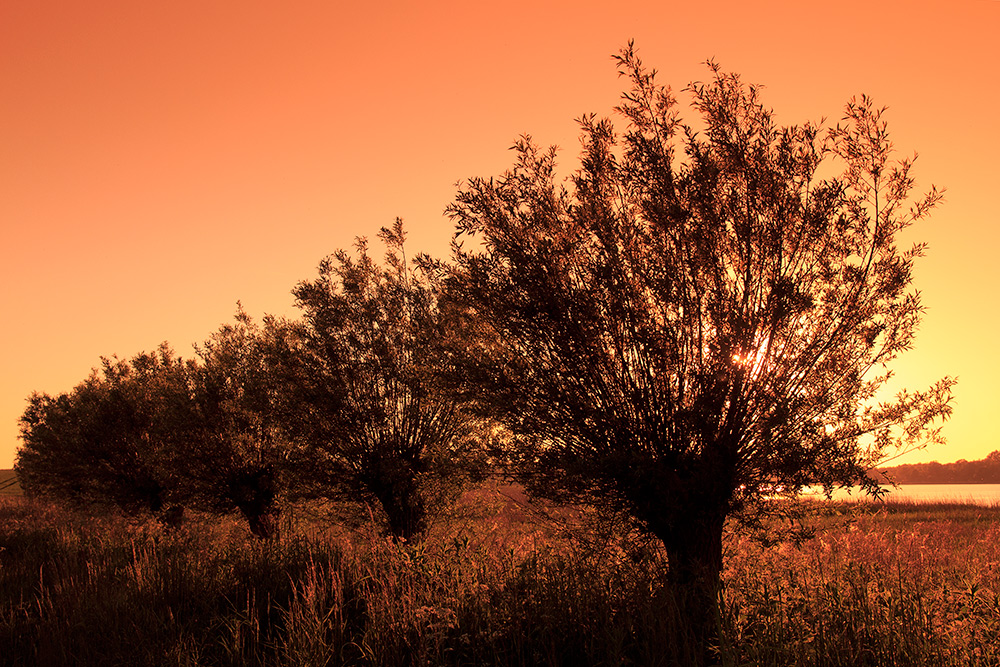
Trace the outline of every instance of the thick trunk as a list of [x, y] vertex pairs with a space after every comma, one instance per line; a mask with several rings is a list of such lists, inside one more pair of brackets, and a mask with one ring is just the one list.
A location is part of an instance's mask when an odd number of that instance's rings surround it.
[[157, 516], [160, 523], [170, 528], [178, 528], [183, 525], [185, 508], [180, 505], [172, 505], [162, 510]]
[[280, 514], [278, 509], [273, 507], [240, 507], [241, 511], [247, 520], [251, 532], [258, 538], [264, 540], [277, 539], [279, 535], [279, 520]]
[[668, 558], [668, 591], [673, 597], [680, 613], [679, 624], [688, 659], [696, 665], [710, 665], [718, 662], [718, 639], [719, 635], [718, 597], [722, 564], [722, 537], [725, 515], [724, 511], [708, 511], [704, 509], [696, 509], [682, 516], [676, 516], [669, 529], [658, 535], [663, 542]]
[[277, 505], [276, 479], [272, 466], [263, 466], [258, 468], [240, 471], [231, 478], [229, 485], [229, 498], [246, 518], [251, 532], [260, 539], [273, 539], [278, 537], [278, 522], [280, 511]]
[[389, 534], [397, 540], [412, 541], [421, 540], [428, 527], [428, 514], [426, 502], [418, 480], [408, 465], [388, 466], [375, 469], [365, 482], [369, 490], [379, 502], [385, 515]]
[[163, 511], [166, 506], [165, 496], [167, 491], [156, 481], [151, 479], [147, 479], [136, 488], [136, 497], [139, 505], [144, 506], [154, 515], [158, 515]]
[[428, 528], [426, 508], [417, 490], [412, 489], [407, 492], [397, 493], [382, 501], [383, 508], [386, 513], [389, 525], [389, 530], [394, 538], [412, 541], [421, 539]]
[[710, 665], [718, 662], [719, 615], [718, 600], [722, 567], [722, 535], [736, 485], [734, 443], [715, 441], [705, 444], [700, 455], [683, 460], [666, 460], [661, 466], [633, 467], [634, 477], [629, 482], [633, 485], [632, 505], [637, 516], [655, 536], [661, 540], [668, 558], [666, 594], [673, 598], [679, 613], [679, 637], [688, 648], [681, 664]]

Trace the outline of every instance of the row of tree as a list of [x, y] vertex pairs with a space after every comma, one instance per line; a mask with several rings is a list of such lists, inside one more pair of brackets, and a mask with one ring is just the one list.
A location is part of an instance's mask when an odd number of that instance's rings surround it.
[[415, 539], [424, 533], [435, 513], [448, 506], [467, 481], [484, 472], [485, 420], [468, 412], [440, 379], [450, 369], [446, 349], [455, 346], [446, 308], [441, 308], [442, 276], [439, 266], [423, 257], [408, 267], [404, 254], [404, 232], [400, 221], [379, 235], [387, 247], [385, 266], [375, 263], [359, 239], [356, 258], [342, 251], [322, 262], [317, 280], [300, 283], [293, 291], [304, 316], [297, 321], [269, 317], [257, 325], [243, 311], [196, 348], [197, 358], [183, 360], [166, 345], [128, 360], [108, 359], [72, 391], [55, 397], [34, 393], [21, 420], [22, 442], [16, 468], [26, 492], [84, 503], [107, 503], [127, 511], [173, 517], [182, 506], [223, 513], [240, 511], [256, 536], [269, 537], [276, 533], [282, 500], [294, 497], [369, 505], [396, 538]]
[[950, 378], [924, 391], [878, 401], [891, 361], [910, 347], [922, 310], [911, 272], [924, 247], [897, 248], [897, 236], [940, 201], [937, 190], [913, 199], [912, 159], [894, 160], [883, 113], [866, 98], [851, 101], [837, 127], [777, 126], [757, 90], [710, 63], [711, 80], [687, 87], [696, 120], [685, 123], [673, 91], [657, 83], [629, 45], [616, 59], [631, 84], [616, 110], [628, 123], [620, 132], [609, 119], [583, 117], [581, 166], [567, 179], [558, 178], [554, 150], [541, 150], [526, 137], [515, 144], [516, 163], [504, 176], [465, 182], [448, 212], [458, 228], [451, 263], [404, 257], [401, 224], [381, 234], [390, 251], [379, 266], [360, 241], [357, 258], [341, 252], [321, 264], [319, 278], [295, 288], [301, 321], [266, 320], [259, 328], [242, 315], [202, 345], [196, 361], [180, 361], [167, 348], [126, 362], [111, 360], [68, 396], [34, 396], [24, 417], [18, 468], [29, 490], [68, 488], [76, 495], [114, 488], [123, 475], [135, 480], [121, 501], [160, 508], [176, 493], [187, 502], [241, 510], [259, 535], [273, 532], [274, 498], [291, 487], [304, 496], [361, 500], [379, 508], [394, 535], [420, 535], [431, 514], [489, 462], [541, 497], [591, 505], [660, 541], [668, 556], [671, 589], [680, 593], [696, 646], [708, 646], [722, 562], [722, 530], [728, 517], [755, 519], [776, 486], [794, 492], [806, 484], [870, 484], [866, 474], [890, 446], [913, 447], [938, 438], [933, 422], [950, 414]]

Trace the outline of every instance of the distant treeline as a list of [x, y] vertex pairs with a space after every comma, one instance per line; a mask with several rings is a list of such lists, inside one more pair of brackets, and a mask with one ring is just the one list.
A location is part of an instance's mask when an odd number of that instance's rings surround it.
[[893, 481], [900, 484], [958, 484], [975, 483], [1000, 484], [1000, 451], [994, 451], [982, 460], [968, 461], [963, 459], [953, 463], [944, 464], [936, 462], [909, 464], [880, 469], [878, 473], [884, 473]]

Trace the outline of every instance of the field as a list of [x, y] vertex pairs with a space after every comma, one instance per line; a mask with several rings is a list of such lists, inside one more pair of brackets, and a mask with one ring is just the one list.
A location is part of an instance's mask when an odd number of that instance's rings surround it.
[[[194, 515], [180, 530], [118, 517], [93, 517], [15, 498], [0, 499], [0, 665], [665, 665], [685, 663], [670, 592], [662, 587], [663, 557], [647, 545], [566, 534], [500, 493], [481, 492], [469, 496], [458, 514], [438, 527], [422, 546], [397, 545], [367, 530], [346, 531], [302, 509], [287, 519], [281, 541], [269, 544], [253, 539], [239, 522]], [[1000, 665], [1000, 509], [952, 505], [860, 505], [824, 505], [807, 520], [818, 534], [802, 542], [766, 546], [741, 534], [728, 534], [721, 613], [720, 665]]]
[[21, 496], [22, 492], [16, 476], [13, 470], [9, 469], [0, 469], [0, 498], [7, 496]]

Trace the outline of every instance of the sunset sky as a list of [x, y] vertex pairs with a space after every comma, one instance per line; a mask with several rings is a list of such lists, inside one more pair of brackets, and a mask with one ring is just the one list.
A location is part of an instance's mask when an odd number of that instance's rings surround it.
[[509, 147], [522, 132], [562, 148], [561, 165], [572, 171], [579, 147], [576, 119], [586, 112], [608, 115], [622, 91], [611, 56], [633, 38], [641, 56], [675, 91], [707, 75], [706, 58], [764, 87], [763, 97], [782, 123], [840, 119], [845, 101], [865, 92], [887, 107], [893, 142], [904, 155], [917, 151], [918, 188], [947, 187], [945, 204], [907, 238], [931, 244], [915, 273], [927, 310], [915, 347], [896, 366], [901, 385], [920, 390], [946, 374], [959, 376], [953, 417], [943, 430], [950, 443], [911, 454], [900, 461], [977, 459], [1000, 447], [1000, 354], [998, 168], [1000, 153], [1000, 0], [801, 2], [542, 2], [408, 2], [104, 1], [5, 0], [0, 6], [0, 314], [0, 469], [14, 464], [19, 418], [29, 393], [70, 391], [106, 355], [131, 356], [168, 340], [182, 356], [234, 314], [238, 299], [252, 315], [294, 313], [290, 288], [313, 275], [320, 258], [402, 217], [410, 231], [410, 248], [445, 257], [453, 227], [443, 215], [460, 179], [501, 174], [513, 161]]

